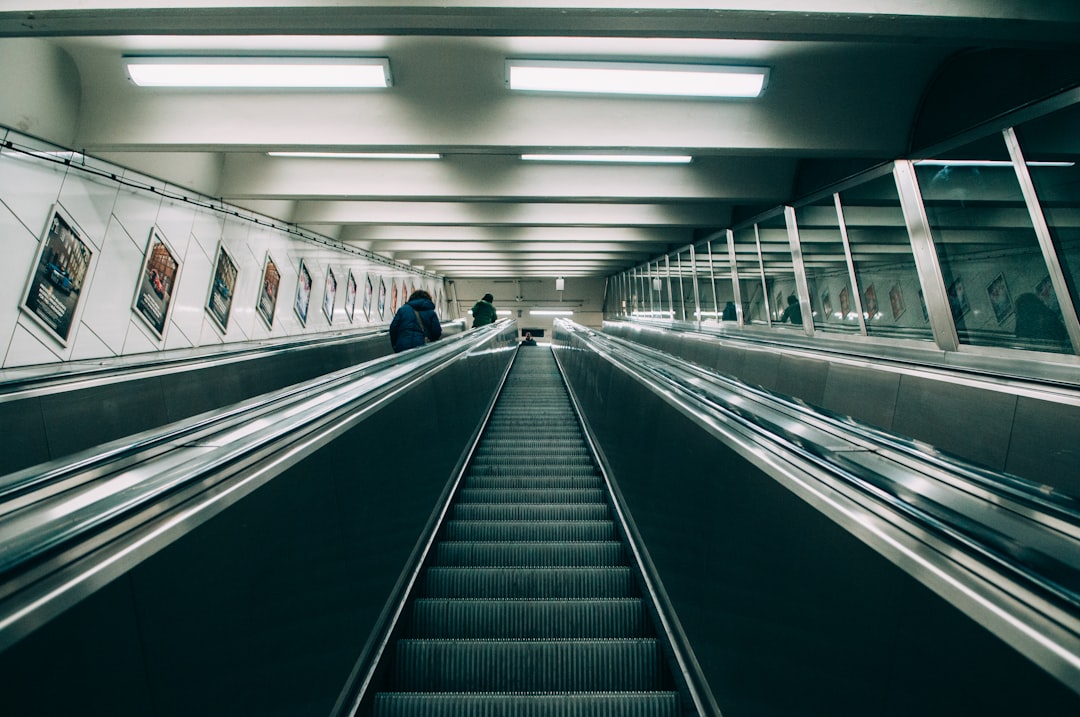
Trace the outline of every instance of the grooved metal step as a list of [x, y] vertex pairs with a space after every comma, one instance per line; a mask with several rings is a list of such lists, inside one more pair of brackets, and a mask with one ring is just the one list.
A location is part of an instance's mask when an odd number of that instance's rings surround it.
[[629, 567], [549, 567], [545, 568], [527, 567], [461, 567], [441, 566], [426, 569], [423, 579], [423, 593], [431, 597], [577, 598], [628, 597], [638, 595], [637, 582]]
[[567, 542], [586, 541], [611, 541], [617, 538], [613, 521], [609, 520], [544, 520], [526, 521], [504, 520], [454, 520], [447, 521], [445, 539], [452, 541], [561, 541]]
[[677, 717], [679, 710], [678, 698], [675, 692], [623, 693], [594, 693], [579, 693], [530, 695], [434, 693], [382, 693], [376, 697], [375, 714], [379, 717]]
[[502, 503], [457, 503], [452, 509], [452, 514], [455, 519], [468, 520], [519, 520], [523, 521], [542, 520], [570, 521], [579, 520], [603, 520], [611, 518], [606, 505], [596, 503], [574, 504], [524, 504]]
[[425, 598], [416, 601], [412, 613], [411, 636], [418, 638], [459, 639], [515, 639], [536, 638], [543, 639], [652, 637], [651, 627], [647, 622], [641, 599], [532, 599]]
[[616, 541], [591, 542], [503, 542], [444, 541], [438, 544], [436, 550], [436, 563], [443, 566], [563, 567], [614, 566], [625, 564], [625, 554], [621, 543]]

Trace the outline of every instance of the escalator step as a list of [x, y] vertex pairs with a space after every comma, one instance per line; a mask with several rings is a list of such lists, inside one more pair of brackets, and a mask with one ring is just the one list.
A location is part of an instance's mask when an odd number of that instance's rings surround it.
[[646, 619], [641, 599], [543, 600], [498, 599], [442, 599], [424, 598], [416, 601], [412, 616], [410, 636], [425, 639], [511, 639], [534, 638], [544, 639], [567, 638], [583, 639], [651, 637], [651, 630]]
[[513, 476], [544, 477], [563, 477], [594, 476], [598, 474], [592, 462], [573, 465], [554, 466], [540, 465], [471, 465], [468, 472], [468, 476]]
[[617, 539], [613, 521], [609, 520], [577, 521], [557, 520], [535, 521], [501, 520], [462, 520], [455, 519], [447, 521], [445, 539], [452, 541], [609, 541]]
[[506, 490], [463, 488], [460, 492], [460, 499], [462, 503], [526, 503], [571, 504], [602, 503], [604, 495], [601, 489], [524, 489]]
[[610, 517], [607, 505], [599, 503], [559, 504], [458, 503], [452, 509], [454, 519], [469, 520], [519, 520], [523, 521], [550, 520], [574, 521], [581, 520], [604, 520]]
[[406, 693], [381, 693], [376, 697], [374, 717], [677, 717], [679, 713], [678, 695], [673, 692], [632, 693], [545, 694], [539, 695], [505, 694]]
[[468, 487], [472, 489], [563, 489], [586, 488], [602, 488], [602, 478], [596, 474], [587, 476], [544, 476], [540, 477], [515, 475], [511, 476], [499, 476], [469, 475], [468, 480]]
[[622, 545], [619, 541], [589, 542], [517, 542], [513, 543], [460, 541], [454, 542], [442, 541], [436, 547], [436, 564], [443, 566], [468, 567], [559, 567], [616, 566], [625, 564], [626, 559]]
[[431, 567], [423, 573], [423, 594], [430, 597], [517, 598], [537, 599], [634, 597], [639, 594], [637, 583], [629, 567], [617, 567], [525, 568], [497, 567]]
[[403, 639], [398, 642], [396, 656], [395, 683], [401, 692], [504, 692], [653, 691], [663, 689], [660, 653], [655, 638], [628, 638], [596, 640], [462, 640]]

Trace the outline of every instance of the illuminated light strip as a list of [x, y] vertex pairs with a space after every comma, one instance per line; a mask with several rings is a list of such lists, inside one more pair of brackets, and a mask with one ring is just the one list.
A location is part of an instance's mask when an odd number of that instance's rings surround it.
[[125, 57], [127, 72], [133, 83], [141, 87], [270, 88], [385, 88], [391, 86], [389, 63], [387, 58], [332, 58], [248, 57]]
[[[915, 161], [915, 165], [954, 167], [1013, 167], [1011, 160], [947, 160], [925, 159]], [[1025, 164], [1034, 167], [1073, 167], [1076, 162], [1062, 161], [1029, 161]]]
[[751, 98], [761, 96], [769, 74], [768, 68], [731, 66], [684, 64], [552, 61], [535, 60], [507, 60], [507, 81], [510, 89], [527, 91], [701, 97]]
[[692, 162], [692, 155], [635, 155], [601, 154], [522, 154], [521, 159], [527, 161], [569, 162], [618, 163], [678, 164], [685, 164]]
[[383, 159], [406, 160], [424, 160], [441, 159], [442, 155], [437, 153], [402, 153], [398, 152], [376, 153], [332, 152], [268, 152], [267, 154], [272, 157], [334, 159]]
[[574, 312], [570, 310], [560, 310], [538, 309], [531, 309], [529, 313], [535, 316], [572, 316]]

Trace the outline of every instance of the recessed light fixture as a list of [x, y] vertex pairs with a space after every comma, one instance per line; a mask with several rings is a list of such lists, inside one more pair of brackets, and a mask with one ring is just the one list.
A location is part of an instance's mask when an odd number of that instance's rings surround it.
[[186, 56], [182, 57], [124, 57], [127, 71], [133, 83], [142, 87], [273, 88], [325, 89], [330, 88], [386, 88], [391, 84], [388, 58], [288, 57], [212, 57]]
[[440, 159], [442, 154], [434, 153], [401, 153], [397, 152], [377, 153], [327, 152], [303, 152], [273, 151], [266, 154], [274, 157], [307, 158], [352, 159], [382, 159], [405, 160], [423, 160]]
[[[1009, 160], [947, 160], [925, 159], [915, 161], [915, 165], [954, 167], [1011, 167], [1013, 163]], [[1076, 163], [1068, 161], [1027, 161], [1026, 165], [1037, 167], [1072, 167]]]
[[592, 154], [588, 153], [568, 154], [559, 154], [522, 154], [521, 159], [529, 161], [593, 163], [629, 163], [652, 164], [685, 164], [692, 162], [692, 156], [688, 155], [611, 154]]
[[573, 310], [561, 310], [539, 309], [531, 309], [529, 313], [534, 316], [573, 316]]
[[699, 97], [753, 98], [759, 96], [765, 87], [769, 72], [768, 68], [693, 64], [552, 61], [538, 60], [507, 60], [507, 81], [510, 89], [543, 92], [561, 92]]

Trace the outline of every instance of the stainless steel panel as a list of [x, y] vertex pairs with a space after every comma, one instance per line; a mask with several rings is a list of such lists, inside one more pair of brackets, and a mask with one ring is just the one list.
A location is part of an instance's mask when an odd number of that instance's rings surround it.
[[886, 431], [892, 428], [900, 382], [900, 374], [833, 362], [830, 366], [821, 405], [830, 411], [849, 416]]
[[1022, 396], [1017, 399], [1014, 423], [1005, 470], [1044, 484], [1072, 496], [1080, 498], [1080, 408]]

